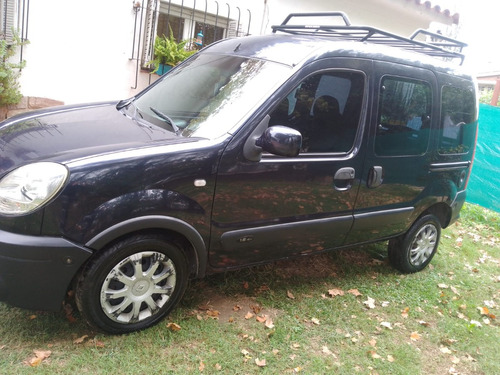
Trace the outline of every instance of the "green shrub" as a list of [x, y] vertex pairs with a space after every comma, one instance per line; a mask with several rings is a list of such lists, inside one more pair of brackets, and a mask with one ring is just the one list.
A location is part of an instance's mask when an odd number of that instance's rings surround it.
[[14, 56], [18, 47], [26, 43], [20, 39], [16, 34], [12, 43], [5, 40], [0, 40], [0, 106], [18, 103], [22, 97], [18, 81], [22, 68], [26, 65], [24, 60], [19, 63], [12, 63], [8, 60]]

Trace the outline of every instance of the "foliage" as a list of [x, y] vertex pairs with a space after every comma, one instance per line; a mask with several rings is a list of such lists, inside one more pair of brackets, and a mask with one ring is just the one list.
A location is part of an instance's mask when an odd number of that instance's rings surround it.
[[[484, 90], [480, 92], [479, 101], [480, 103], [489, 104], [490, 104], [493, 97], [494, 90]], [[496, 105], [496, 106], [500, 106], [500, 97]]]
[[183, 61], [196, 52], [187, 50], [186, 47], [187, 40], [177, 42], [171, 29], [170, 31], [170, 36], [166, 37], [165, 35], [156, 37], [154, 45], [154, 59], [147, 63], [148, 65], [152, 64], [155, 68], [153, 72], [157, 72], [161, 63], [173, 67]]
[[210, 276], [193, 282], [180, 306], [164, 321], [145, 331], [119, 336], [104, 335], [90, 330], [67, 304], [64, 313], [44, 313], [12, 308], [0, 302], [0, 314], [5, 324], [0, 325], [0, 374], [19, 374], [117, 373], [124, 374], [326, 374], [500, 374], [498, 356], [500, 301], [500, 232], [493, 222], [498, 223], [499, 214], [468, 204], [464, 207], [464, 219], [443, 231], [440, 248], [430, 267], [418, 274], [400, 275], [387, 264], [385, 244], [376, 244], [280, 262], [268, 265]]
[[18, 47], [26, 43], [25, 41], [21, 41], [17, 34], [14, 33], [14, 38], [13, 43], [10, 43], [5, 40], [0, 40], [0, 106], [18, 103], [22, 97], [18, 80], [20, 75], [20, 71], [25, 65], [25, 61], [18, 63], [12, 63], [8, 60], [14, 56]]

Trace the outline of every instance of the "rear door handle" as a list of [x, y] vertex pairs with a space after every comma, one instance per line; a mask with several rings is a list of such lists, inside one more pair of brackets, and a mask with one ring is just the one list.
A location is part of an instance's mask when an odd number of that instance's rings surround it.
[[351, 188], [354, 181], [355, 175], [355, 169], [350, 167], [340, 168], [335, 174], [334, 177], [334, 186], [337, 191], [346, 191], [350, 189]]
[[370, 170], [368, 174], [367, 185], [370, 188], [375, 188], [379, 186], [383, 183], [383, 167], [379, 166], [373, 166]]

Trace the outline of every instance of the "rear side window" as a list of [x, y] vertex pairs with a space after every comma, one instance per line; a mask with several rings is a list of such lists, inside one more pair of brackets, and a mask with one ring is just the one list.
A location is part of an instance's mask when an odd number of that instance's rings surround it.
[[463, 154], [468, 153], [474, 143], [476, 127], [475, 124], [475, 114], [476, 108], [474, 95], [472, 89], [467, 89], [450, 86], [444, 86], [442, 91], [441, 127], [440, 132], [439, 153], [444, 154]]
[[422, 155], [427, 150], [430, 132], [431, 100], [432, 98], [430, 85], [426, 82], [396, 77], [384, 77], [381, 82], [376, 135], [375, 140], [375, 153], [380, 156]]

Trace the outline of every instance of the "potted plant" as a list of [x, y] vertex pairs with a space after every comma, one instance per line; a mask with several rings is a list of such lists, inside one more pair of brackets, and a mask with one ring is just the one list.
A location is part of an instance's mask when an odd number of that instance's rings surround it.
[[153, 65], [154, 67], [153, 73], [160, 75], [164, 74], [173, 67], [181, 62], [196, 52], [188, 50], [185, 47], [187, 39], [177, 43], [171, 29], [169, 38], [164, 35], [156, 37], [154, 44], [154, 59], [147, 63], [149, 65]]

